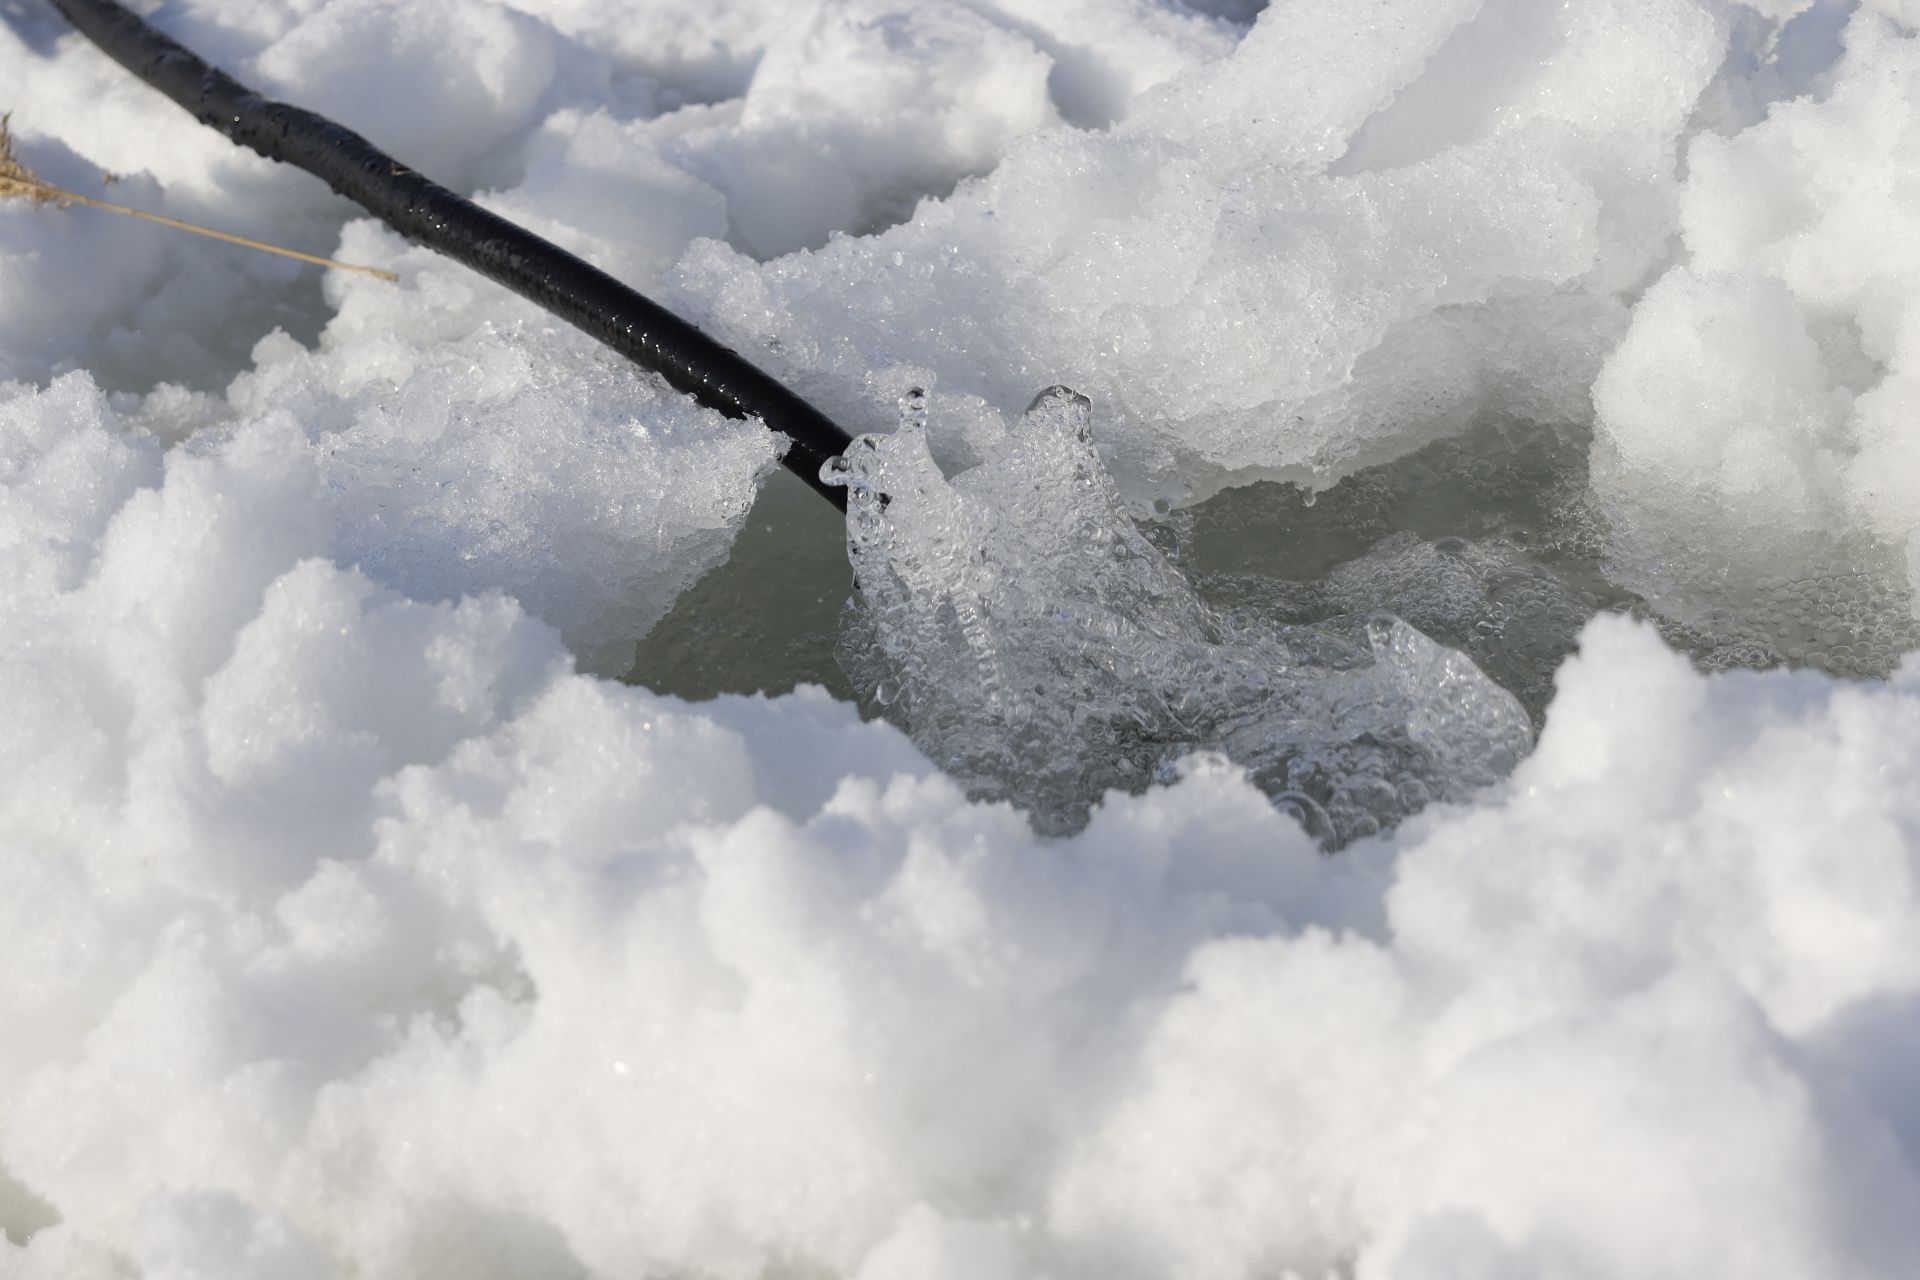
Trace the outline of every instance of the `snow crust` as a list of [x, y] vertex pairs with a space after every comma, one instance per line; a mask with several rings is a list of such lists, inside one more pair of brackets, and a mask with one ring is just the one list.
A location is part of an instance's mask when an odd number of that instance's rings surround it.
[[[1919, 1248], [1920, 658], [1908, 656], [1920, 570], [1918, 14], [1910, 0], [1275, 0], [660, 0], [171, 0], [155, 20], [262, 88], [319, 107], [697, 318], [862, 430], [888, 429], [901, 391], [929, 386], [926, 502], [1014, 501], [1004, 442], [1036, 389], [1063, 381], [1092, 396], [1109, 519], [1272, 477], [1319, 489], [1473, 427], [1592, 441], [1582, 503], [1609, 579], [1714, 668], [1788, 660], [1887, 678], [1695, 668], [1648, 622], [1598, 617], [1556, 675], [1536, 747], [1507, 777], [1329, 856], [1226, 755], [1187, 754], [1140, 794], [1108, 793], [1075, 833], [1042, 837], [1017, 807], [967, 797], [965, 765], [817, 690], [690, 703], [603, 678], [732, 544], [779, 442], [701, 411], [515, 300], [362, 221], [315, 183], [234, 151], [68, 36], [43, 7], [0, 4], [0, 93], [30, 164], [70, 187], [119, 173], [115, 199], [399, 271], [401, 284], [328, 276], [79, 211], [0, 203], [0, 1276], [40, 1277], [1319, 1277], [1905, 1277]], [[1524, 549], [1382, 533], [1314, 588], [1445, 623], [1454, 598], [1520, 579], [1560, 637], [1570, 602]], [[1486, 675], [1401, 624], [1397, 636], [1497, 702]], [[1461, 642], [1490, 674], [1511, 658], [1498, 635]]]
[[1622, 0], [1567, 6], [1459, 3], [1355, 6], [1336, 0], [1301, 0], [1265, 14], [1233, 52], [1145, 94], [1105, 132], [1041, 131], [1019, 142], [990, 176], [889, 232], [762, 264], [718, 246], [697, 246], [672, 277], [677, 301], [804, 382], [849, 419], [884, 429], [863, 389], [877, 352], [916, 369], [936, 397], [975, 398], [1003, 414], [1019, 410], [1038, 386], [1063, 381], [1112, 411], [1107, 445], [1123, 485], [1137, 498], [1193, 499], [1236, 479], [1272, 476], [1323, 484], [1493, 411], [1544, 423], [1590, 419], [1589, 386], [1627, 322], [1626, 296], [1669, 256], [1679, 136], [1727, 54], [1728, 17], [1693, 0]]

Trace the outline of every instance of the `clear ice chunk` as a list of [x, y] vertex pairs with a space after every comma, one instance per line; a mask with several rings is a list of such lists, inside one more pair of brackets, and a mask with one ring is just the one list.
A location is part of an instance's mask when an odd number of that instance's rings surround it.
[[1196, 751], [1224, 752], [1314, 833], [1335, 846], [1389, 826], [1433, 800], [1456, 800], [1503, 777], [1531, 747], [1532, 726], [1520, 703], [1468, 660], [1389, 614], [1373, 618], [1358, 638], [1330, 629], [1265, 623], [1211, 609], [1177, 565], [1130, 516], [1093, 443], [1091, 402], [1066, 387], [1042, 391], [1005, 441], [979, 465], [948, 479], [929, 452], [925, 393], [908, 393], [894, 434], [863, 436], [822, 472], [827, 483], [848, 488], [847, 544], [858, 587], [843, 626], [839, 658], [857, 689], [977, 795], [1007, 799], [1026, 809], [1043, 832], [1073, 831], [1108, 788], [1140, 790]]

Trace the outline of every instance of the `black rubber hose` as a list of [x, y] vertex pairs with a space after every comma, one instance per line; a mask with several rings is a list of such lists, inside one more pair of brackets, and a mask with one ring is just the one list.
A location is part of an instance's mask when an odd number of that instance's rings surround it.
[[792, 440], [784, 463], [830, 502], [844, 509], [847, 491], [822, 485], [819, 468], [851, 443], [847, 433], [799, 395], [699, 329], [579, 258], [425, 178], [342, 126], [309, 111], [260, 96], [166, 36], [113, 0], [49, 0], [77, 30], [133, 74], [236, 143], [313, 174], [408, 238], [451, 258], [522, 295], [666, 380], [701, 404], [733, 418], [755, 417]]

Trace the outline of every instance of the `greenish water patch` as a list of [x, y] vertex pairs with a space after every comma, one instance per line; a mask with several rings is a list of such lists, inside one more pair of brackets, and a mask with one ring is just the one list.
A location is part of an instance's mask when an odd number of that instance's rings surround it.
[[852, 586], [842, 516], [785, 469], [777, 470], [766, 480], [727, 561], [681, 595], [673, 609], [639, 643], [626, 681], [694, 701], [727, 693], [784, 693], [801, 683], [821, 683], [838, 697], [852, 699], [854, 690], [834, 658], [841, 612]]
[[[1300, 626], [1361, 628], [1369, 615], [1388, 611], [1471, 657], [1540, 720], [1551, 697], [1553, 672], [1573, 650], [1581, 627], [1597, 612], [1629, 612], [1653, 620], [1670, 641], [1706, 669], [1803, 665], [1854, 678], [1883, 678], [1920, 639], [1897, 558], [1884, 548], [1848, 544], [1823, 550], [1791, 573], [1751, 582], [1721, 577], [1709, 566], [1691, 566], [1687, 587], [1650, 601], [1618, 584], [1612, 535], [1589, 495], [1587, 434], [1510, 421], [1491, 421], [1388, 464], [1366, 469], [1317, 494], [1286, 484], [1260, 483], [1238, 488], [1144, 526], [1147, 536], [1176, 560], [1206, 602], [1224, 614]], [[822, 684], [841, 698], [857, 697], [836, 656], [851, 581], [842, 518], [784, 470], [769, 477], [728, 561], [681, 597], [672, 611], [639, 644], [627, 680], [690, 699]]]

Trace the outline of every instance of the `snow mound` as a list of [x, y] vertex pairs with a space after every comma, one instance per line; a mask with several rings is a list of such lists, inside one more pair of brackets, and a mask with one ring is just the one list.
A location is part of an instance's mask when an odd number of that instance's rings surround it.
[[1012, 807], [970, 801], [898, 733], [814, 692], [690, 705], [574, 673], [556, 636], [501, 596], [422, 604], [312, 555], [327, 533], [314, 467], [259, 425], [209, 455], [127, 439], [77, 378], [6, 403], [4, 540], [16, 600], [0, 625], [0, 762], [17, 782], [0, 801], [9, 894], [0, 895], [0, 1265], [18, 1275], [756, 1275], [775, 1265], [866, 1276], [1318, 1273], [1680, 1275], [1902, 1275], [1913, 1250], [1920, 1133], [1910, 1124], [1920, 895], [1920, 665], [1868, 686], [1802, 673], [1698, 675], [1639, 624], [1597, 621], [1566, 668], [1539, 747], [1497, 798], [1433, 810], [1330, 860], [1236, 768], [1206, 755], [1145, 796], [1109, 795], [1077, 836], [1043, 840]]

